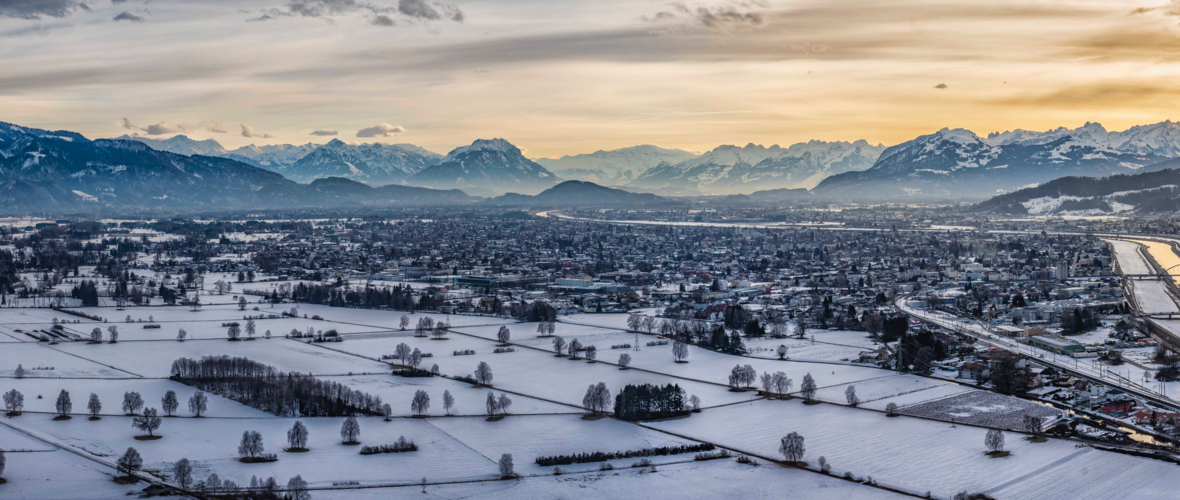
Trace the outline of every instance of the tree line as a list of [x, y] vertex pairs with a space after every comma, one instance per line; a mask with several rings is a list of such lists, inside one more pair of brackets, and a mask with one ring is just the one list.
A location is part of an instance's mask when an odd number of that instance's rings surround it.
[[285, 373], [271, 366], [253, 361], [246, 357], [206, 356], [198, 360], [183, 357], [173, 362], [170, 379], [234, 400], [251, 407], [279, 416], [327, 416], [382, 415], [382, 402], [380, 398], [336, 382], [319, 380], [309, 374]]

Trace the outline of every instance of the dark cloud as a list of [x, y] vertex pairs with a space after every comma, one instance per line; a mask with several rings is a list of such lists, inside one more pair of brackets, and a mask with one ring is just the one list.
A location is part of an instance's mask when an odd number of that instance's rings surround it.
[[148, 135], [164, 135], [184, 133], [191, 133], [195, 131], [205, 131], [215, 133], [228, 133], [223, 125], [218, 122], [212, 120], [208, 120], [197, 123], [175, 123], [165, 120], [142, 128], [135, 125], [127, 118], [121, 118], [123, 128], [130, 130], [142, 130]]
[[932, 88], [939, 89], [945, 89], [949, 87], [944, 83], [940, 83], [936, 85]]
[[331, 21], [335, 16], [350, 15], [359, 13], [371, 15], [371, 24], [379, 26], [395, 26], [397, 21], [390, 15], [395, 14], [410, 20], [422, 20], [429, 21], [447, 19], [462, 23], [465, 19], [465, 14], [453, 5], [423, 0], [399, 0], [397, 7], [393, 7], [365, 1], [351, 0], [289, 0], [285, 8], [273, 8], [260, 11], [258, 16], [247, 20], [253, 22], [273, 20], [282, 17], [305, 17], [320, 18]]
[[733, 7], [721, 7], [711, 10], [705, 7], [699, 7], [694, 14], [696, 20], [703, 25], [709, 28], [716, 29], [724, 29], [739, 26], [760, 26], [765, 24], [765, 19], [763, 14], [758, 12], [743, 12]]
[[240, 124], [241, 128], [241, 136], [248, 138], [272, 138], [273, 136], [267, 133], [259, 132], [251, 126], [243, 123]]
[[399, 0], [398, 7], [398, 11], [402, 14], [409, 17], [414, 18], [430, 20], [436, 20], [440, 18], [441, 14], [424, 0]]
[[159, 135], [176, 134], [185, 132], [188, 127], [181, 125], [176, 125], [168, 121], [162, 121], [158, 123], [150, 125], [143, 129], [146, 134], [151, 135]]
[[120, 21], [127, 21], [137, 23], [143, 22], [144, 18], [134, 14], [125, 11], [113, 17], [113, 20], [117, 22]]
[[130, 130], [140, 130], [140, 128], [132, 123], [128, 118], [124, 117], [121, 120], [122, 128]]
[[387, 137], [405, 132], [405, 128], [399, 125], [395, 126], [387, 123], [381, 123], [377, 125], [359, 130], [356, 134], [357, 137], [367, 138], [370, 137]]
[[309, 134], [315, 136], [334, 136], [338, 135], [338, 131], [334, 130], [316, 130]]
[[43, 16], [58, 18], [64, 18], [79, 9], [90, 10], [86, 4], [73, 0], [0, 0], [0, 16], [32, 20], [39, 20]]

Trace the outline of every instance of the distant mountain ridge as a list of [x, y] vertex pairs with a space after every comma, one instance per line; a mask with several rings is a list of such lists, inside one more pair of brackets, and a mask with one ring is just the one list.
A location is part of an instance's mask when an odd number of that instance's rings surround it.
[[852, 142], [829, 142], [813, 140], [783, 148], [777, 145], [766, 147], [750, 143], [743, 147], [727, 145], [719, 147], [700, 156], [677, 164], [664, 163], [646, 171], [629, 185], [653, 189], [687, 189], [709, 194], [732, 194], [759, 190], [785, 188], [811, 188], [830, 175], [869, 168], [885, 148], [881, 145], [874, 146], [863, 140]]
[[342, 177], [372, 185], [403, 183], [426, 168], [441, 163], [444, 157], [412, 145], [371, 143], [367, 144], [351, 145], [336, 138], [326, 144], [315, 149], [288, 167], [280, 171], [288, 178], [300, 182], [308, 182], [317, 178], [332, 177]]
[[[0, 209], [11, 212], [78, 210], [105, 208], [125, 208], [221, 209], [240, 207], [290, 207], [406, 203], [422, 204], [467, 203], [476, 200], [463, 192], [389, 186], [374, 188], [342, 179], [310, 184], [298, 184], [277, 173], [226, 158], [201, 155], [188, 156], [154, 149], [142, 141], [110, 139], [89, 140], [79, 134], [63, 131], [52, 132], [0, 122]], [[338, 195], [344, 189], [348, 196]]]
[[537, 163], [563, 178], [593, 182], [602, 185], [626, 185], [646, 171], [663, 163], [675, 164], [695, 158], [697, 154], [685, 150], [663, 148], [652, 145], [641, 145], [613, 150], [599, 150], [591, 154], [568, 155], [557, 158], [546, 158], [536, 159]]
[[439, 189], [461, 189], [471, 194], [496, 195], [511, 192], [526, 194], [538, 193], [557, 184], [560, 180], [557, 176], [539, 164], [523, 156], [521, 150], [504, 139], [478, 139], [470, 145], [453, 149], [441, 163], [423, 169], [408, 180], [408, 184]]
[[669, 200], [650, 193], [634, 193], [585, 181], [568, 180], [535, 195], [524, 195], [516, 193], [508, 193], [502, 196], [485, 200], [483, 204], [503, 206], [608, 206], [612, 207], [649, 205], [665, 203]]
[[1017, 215], [1050, 216], [1077, 216], [1140, 213], [1174, 212], [1180, 209], [1180, 160], [1172, 160], [1160, 165], [1168, 168], [1150, 172], [1106, 177], [1064, 177], [1036, 186], [997, 196], [973, 206], [975, 212]]
[[[968, 130], [945, 128], [886, 149], [869, 170], [834, 175], [822, 181], [813, 191], [820, 196], [857, 199], [880, 199], [985, 197], [1067, 176], [1102, 176], [1162, 169], [1156, 165], [1170, 158], [1164, 155], [1119, 150], [1095, 139], [1102, 136], [1097, 126], [1089, 125], [1068, 133], [1030, 133], [1022, 131], [995, 134], [987, 141]], [[1163, 152], [1168, 148], [1155, 148]]]

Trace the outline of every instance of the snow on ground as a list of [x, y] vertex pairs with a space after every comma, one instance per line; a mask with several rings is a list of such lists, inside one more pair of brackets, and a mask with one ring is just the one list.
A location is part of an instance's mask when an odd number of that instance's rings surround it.
[[1122, 240], [1104, 239], [1107, 242], [1112, 245], [1114, 252], [1119, 264], [1120, 269], [1123, 274], [1154, 274], [1153, 270], [1138, 252], [1139, 244], [1134, 242]]
[[[894, 494], [834, 478], [768, 464], [756, 468], [726, 460], [669, 464], [692, 456], [656, 457], [657, 472], [627, 468], [635, 459], [613, 461], [621, 470], [600, 474], [597, 463], [561, 467], [577, 473], [555, 477], [532, 462], [538, 455], [627, 450], [687, 442], [674, 433], [776, 458], [779, 438], [794, 430], [806, 437], [809, 462], [826, 455], [838, 476], [847, 470], [890, 486], [944, 498], [960, 490], [991, 491], [996, 498], [1061, 498], [1086, 496], [1099, 475], [1084, 471], [1118, 470], [1132, 480], [1119, 485], [1129, 497], [1150, 498], [1174, 484], [1174, 465], [1083, 448], [1065, 440], [1033, 445], [1009, 433], [1010, 458], [992, 459], [983, 455], [984, 429], [904, 416], [890, 419], [878, 412], [891, 402], [938, 417], [994, 422], [1028, 411], [1029, 403], [945, 381], [854, 365], [725, 355], [692, 347], [687, 363], [674, 363], [670, 345], [648, 347], [656, 336], [640, 335], [640, 350], [610, 348], [614, 344], [635, 343], [635, 335], [609, 327], [626, 321], [626, 315], [582, 315], [586, 326], [559, 322], [556, 334], [599, 347], [598, 363], [554, 357], [550, 338], [536, 338], [536, 324], [486, 317], [430, 315], [456, 325], [446, 341], [412, 336], [418, 315], [411, 315], [410, 332], [396, 329], [402, 312], [297, 305], [300, 314], [324, 316], [325, 321], [297, 318], [257, 320], [259, 336], [269, 328], [276, 338], [230, 343], [220, 323], [272, 310], [242, 311], [227, 303], [193, 312], [184, 307], [129, 307], [117, 314], [120, 343], [63, 342], [54, 346], [12, 340], [0, 349], [0, 391], [16, 388], [25, 394], [26, 414], [2, 422], [106, 461], [133, 445], [143, 454], [147, 470], [166, 470], [182, 456], [194, 461], [198, 481], [212, 472], [246, 485], [253, 474], [285, 481], [297, 473], [319, 489], [350, 481], [367, 486], [472, 480], [471, 484], [428, 487], [425, 495], [417, 487], [313, 491], [315, 499], [384, 497], [409, 495], [491, 498], [632, 498], [644, 491], [678, 499], [726, 496], [781, 498], [787, 490], [792, 498], [891, 498]], [[312, 374], [381, 396], [399, 419], [360, 418], [364, 445], [389, 444], [402, 435], [420, 445], [419, 452], [361, 456], [358, 448], [339, 444], [340, 418], [302, 418], [311, 431], [310, 453], [284, 453], [285, 434], [296, 419], [275, 417], [211, 394], [207, 418], [189, 418], [185, 402], [195, 389], [165, 379], [175, 358], [208, 355], [242, 356], [286, 370]], [[0, 486], [0, 498], [111, 498], [143, 488], [114, 485], [107, 468], [63, 451], [9, 454], [8, 485]], [[678, 384], [701, 398], [706, 409], [689, 417], [639, 426], [610, 419], [583, 420], [580, 407], [587, 386], [602, 381], [615, 393], [627, 383]], [[489, 389], [442, 378], [406, 378], [390, 375], [391, 365], [377, 360], [403, 342], [433, 355], [422, 361], [448, 375], [470, 375], [482, 360], [493, 368], [493, 393], [506, 393], [514, 401], [507, 418], [491, 423], [481, 416]], [[758, 372], [786, 371], [798, 389], [804, 375], [811, 372], [819, 386], [818, 399], [838, 404], [803, 405], [797, 400], [758, 400], [755, 392], [731, 392], [726, 385], [730, 370], [737, 364], [754, 366]], [[165, 390], [176, 390], [181, 401], [180, 418], [164, 418], [160, 441], [136, 441], [130, 418], [119, 414], [123, 392], [139, 391], [149, 407], [157, 407]], [[815, 332], [816, 339], [754, 340], [751, 346], [790, 344], [790, 357], [871, 348], [874, 344], [861, 332]], [[279, 454], [279, 462], [247, 465], [236, 462], [238, 441], [246, 429], [262, 432], [267, 451]], [[1, 308], [0, 334], [14, 332], [16, 322], [46, 329], [53, 311]], [[308, 327], [341, 331], [344, 342], [315, 344], [280, 337], [289, 329]], [[54, 445], [6, 432], [0, 425], [0, 449], [55, 449]], [[513, 453], [518, 473], [535, 476], [518, 481], [497, 481], [496, 462], [502, 453]], [[48, 412], [62, 389], [70, 391], [75, 419], [54, 422]], [[408, 418], [410, 397], [419, 389], [431, 395], [430, 419]], [[493, 353], [500, 325], [511, 328], [515, 353]], [[105, 416], [92, 422], [82, 415], [91, 392], [101, 396]], [[457, 417], [443, 417], [442, 391], [455, 395]], [[126, 314], [163, 324], [159, 331], [120, 321]], [[855, 385], [862, 408], [843, 407], [847, 385]], [[61, 485], [27, 486], [56, 476], [58, 470], [70, 475]], [[35, 378], [9, 379], [16, 363], [23, 364]], [[613, 364], [624, 352], [633, 357], [632, 370], [621, 370]], [[116, 317], [114, 308], [86, 308], [87, 313]], [[173, 341], [178, 328], [189, 331], [190, 341]], [[453, 355], [455, 350], [474, 350], [474, 355]]]
[[1025, 430], [1023, 419], [1027, 414], [1045, 419], [1062, 417], [1065, 413], [1049, 406], [981, 390], [975, 390], [931, 401], [909, 405], [899, 408], [898, 412], [902, 414], [985, 426], [1015, 430]]
[[732, 459], [660, 465], [655, 473], [645, 468], [530, 478], [518, 481], [497, 481], [480, 483], [428, 486], [424, 495], [418, 486], [400, 488], [346, 491], [313, 491], [315, 500], [347, 499], [352, 500], [383, 500], [392, 497], [410, 497], [428, 499], [478, 498], [485, 500], [552, 499], [621, 499], [645, 496], [673, 499], [706, 498], [777, 499], [787, 497], [794, 499], [828, 499], [835, 498], [854, 500], [908, 498], [899, 494], [861, 486], [841, 479], [770, 465], [756, 467], [735, 463]]
[[1133, 282], [1133, 287], [1136, 301], [1141, 311], [1145, 314], [1157, 314], [1180, 313], [1180, 308], [1172, 298], [1167, 294], [1166, 284], [1161, 281], [1139, 280]]
[[[6, 426], [0, 425], [0, 449], [7, 450], [7, 465], [2, 476], [8, 481], [0, 487], [0, 498], [7, 500], [34, 500], [55, 499], [104, 500], [123, 499], [143, 489], [144, 485], [122, 486], [111, 480], [114, 471], [89, 460], [32, 439]], [[37, 450], [32, 452], [14, 452], [10, 450]]]
[[[796, 431], [805, 438], [806, 453], [804, 459], [814, 467], [819, 456], [823, 456], [830, 462], [836, 475], [849, 471], [858, 477], [870, 476], [881, 484], [918, 493], [929, 491], [937, 498], [947, 498], [962, 490], [977, 492], [999, 489], [1034, 488], [1040, 496], [994, 495], [998, 498], [1072, 499], [1091, 496], [1083, 487], [1073, 486], [1058, 490], [1036, 487], [1044, 482], [1061, 484], [1063, 475], [1081, 484], [1110, 481], [1101, 471], [1144, 468], [1158, 475], [1175, 474], [1176, 465], [1147, 459], [1077, 447], [1074, 442], [1052, 439], [1045, 443], [1030, 443], [1015, 434], [1008, 433], [1005, 448], [1012, 454], [1004, 458], [989, 458], [984, 445], [985, 429], [905, 417], [890, 418], [880, 414], [825, 404], [810, 406], [793, 400], [752, 402], [704, 412], [691, 418], [654, 423], [649, 426], [694, 438], [721, 441], [744, 452], [776, 456], [781, 437]], [[1173, 498], [1176, 480], [1171, 478], [1172, 491], [1158, 490], [1159, 483], [1118, 482], [1123, 498]], [[1057, 461], [1074, 461], [1073, 466], [1047, 471]]]

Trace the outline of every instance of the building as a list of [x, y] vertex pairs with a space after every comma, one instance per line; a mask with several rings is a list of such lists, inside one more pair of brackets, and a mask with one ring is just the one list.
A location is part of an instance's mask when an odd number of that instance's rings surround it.
[[1034, 346], [1043, 349], [1059, 354], [1065, 355], [1076, 356], [1081, 355], [1085, 353], [1085, 347], [1080, 344], [1068, 340], [1055, 338], [1044, 336], [1030, 336], [1029, 343]]

